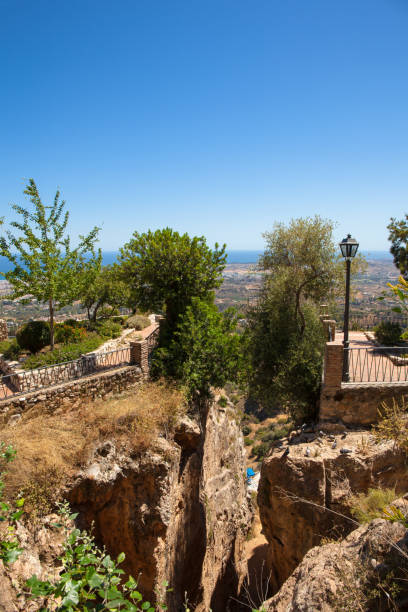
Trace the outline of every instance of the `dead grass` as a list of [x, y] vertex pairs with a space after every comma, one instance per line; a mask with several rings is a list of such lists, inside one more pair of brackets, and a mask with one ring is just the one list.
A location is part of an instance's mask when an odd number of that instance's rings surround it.
[[0, 430], [0, 440], [12, 445], [18, 451], [14, 461], [8, 465], [5, 480], [5, 495], [11, 498], [23, 490], [27, 500], [26, 508], [29, 513], [43, 515], [50, 511], [58, 497], [57, 493], [67, 484], [81, 466], [85, 464], [93, 449], [98, 443], [108, 439], [114, 441], [131, 453], [141, 452], [150, 446], [159, 433], [171, 437], [177, 417], [186, 411], [183, 395], [173, 387], [163, 383], [147, 383], [135, 391], [125, 393], [120, 396], [85, 404], [76, 409], [72, 408], [60, 409], [56, 413], [46, 414], [38, 408], [34, 408], [24, 414], [15, 426], [3, 425]]

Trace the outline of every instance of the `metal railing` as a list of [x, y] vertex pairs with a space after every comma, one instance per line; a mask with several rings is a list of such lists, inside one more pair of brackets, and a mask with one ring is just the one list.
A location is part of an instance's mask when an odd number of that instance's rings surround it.
[[43, 366], [37, 369], [17, 372], [10, 374], [0, 376], [0, 400], [24, 393], [33, 391], [93, 374], [123, 366], [131, 363], [131, 352], [130, 347], [126, 347], [106, 352], [94, 353], [84, 355], [79, 359], [49, 366]]
[[408, 381], [408, 347], [368, 347], [366, 348], [351, 348], [345, 349], [348, 357], [348, 382], [352, 383], [367, 382], [374, 382], [395, 383]]

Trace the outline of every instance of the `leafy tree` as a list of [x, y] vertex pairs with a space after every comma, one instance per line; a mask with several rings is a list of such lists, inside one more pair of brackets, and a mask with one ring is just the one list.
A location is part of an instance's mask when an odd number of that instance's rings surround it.
[[390, 251], [393, 256], [395, 265], [400, 271], [402, 276], [408, 281], [408, 214], [405, 214], [405, 219], [399, 220], [399, 221], [395, 218], [391, 218], [390, 222], [387, 228], [389, 231], [389, 239], [391, 243]]
[[[317, 217], [294, 219], [288, 225], [276, 224], [273, 231], [264, 234], [267, 244], [264, 255], [260, 259], [259, 268], [264, 271], [263, 286], [257, 303], [247, 313], [248, 326], [245, 334], [248, 359], [246, 375], [250, 392], [266, 408], [275, 409], [281, 405], [290, 408], [295, 421], [315, 414], [319, 393], [324, 337], [318, 314], [318, 307], [322, 301], [329, 303], [344, 290], [344, 264], [338, 255], [338, 250], [333, 239], [333, 223]], [[353, 263], [353, 273], [362, 268], [361, 258]]]
[[34, 208], [33, 212], [17, 205], [13, 205], [13, 209], [20, 215], [22, 221], [13, 221], [10, 225], [20, 232], [16, 235], [7, 230], [7, 238], [0, 237], [0, 255], [7, 257], [14, 266], [13, 270], [2, 274], [13, 286], [13, 298], [31, 295], [41, 302], [48, 303], [49, 309], [50, 337], [51, 350], [54, 345], [54, 310], [77, 300], [83, 274], [94, 266], [101, 256], [100, 252], [96, 255], [94, 249], [99, 230], [96, 226], [87, 236], [80, 236], [77, 248], [71, 249], [70, 238], [65, 234], [70, 213], [64, 211], [65, 201], [60, 201], [60, 194], [57, 190], [52, 206], [45, 206], [42, 202], [34, 180], [30, 179], [24, 192], [28, 196]]
[[143, 311], [152, 310], [166, 310], [167, 338], [169, 339], [177, 327], [179, 316], [184, 313], [194, 297], [212, 302], [214, 289], [222, 284], [222, 271], [226, 264], [225, 245], [220, 249], [216, 243], [214, 251], [209, 248], [204, 237], [191, 237], [186, 234], [181, 235], [169, 228], [141, 234], [135, 231], [132, 239], [120, 250], [121, 275], [130, 285], [136, 306]]
[[165, 363], [164, 368], [161, 363], [160, 371], [171, 371], [185, 386], [190, 399], [208, 399], [211, 387], [221, 387], [228, 381], [236, 381], [240, 367], [241, 354], [240, 338], [236, 332], [237, 318], [231, 309], [220, 314], [215, 305], [192, 297], [191, 303], [184, 314], [180, 316], [179, 323], [168, 349], [159, 349], [156, 359]]
[[116, 267], [110, 266], [103, 266], [97, 264], [91, 268], [84, 274], [82, 286], [80, 293], [80, 298], [83, 305], [87, 310], [89, 320], [95, 322], [99, 309], [105, 305], [109, 304], [112, 308], [124, 306], [129, 302], [130, 294], [127, 283], [119, 277]]

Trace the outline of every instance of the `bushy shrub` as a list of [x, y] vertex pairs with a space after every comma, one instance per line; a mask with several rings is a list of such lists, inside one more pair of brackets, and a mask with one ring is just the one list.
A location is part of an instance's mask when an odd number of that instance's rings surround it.
[[114, 338], [119, 337], [122, 331], [122, 328], [119, 322], [117, 322], [110, 320], [104, 320], [106, 321], [101, 321], [97, 323], [96, 328], [98, 334], [104, 338]]
[[150, 319], [146, 316], [138, 314], [130, 316], [126, 319], [125, 326], [128, 328], [134, 328], [139, 331], [147, 327], [151, 324]]
[[94, 350], [100, 346], [104, 341], [105, 339], [95, 333], [90, 332], [82, 342], [64, 345], [58, 348], [48, 352], [30, 356], [24, 363], [23, 366], [26, 369], [34, 369], [43, 366], [56, 364], [77, 359], [82, 355]]
[[264, 442], [260, 444], [255, 446], [253, 446], [251, 454], [256, 457], [259, 460], [263, 459], [266, 455], [269, 449], [269, 444]]
[[251, 429], [248, 425], [244, 425], [242, 428], [242, 432], [244, 436], [246, 436], [250, 434], [251, 433]]
[[21, 326], [16, 333], [16, 338], [18, 343], [21, 348], [28, 350], [32, 353], [36, 353], [50, 343], [50, 333], [49, 324], [44, 321], [29, 321]]
[[67, 319], [62, 323], [65, 325], [75, 328], [82, 328], [86, 327], [87, 323], [87, 321], [82, 320], [78, 320], [71, 318], [72, 319]]
[[388, 346], [394, 346], [400, 342], [402, 330], [401, 326], [397, 323], [389, 321], [384, 321], [386, 322], [382, 322], [374, 328], [375, 337], [378, 342], [383, 345]]
[[377, 518], [384, 518], [383, 511], [397, 497], [395, 489], [380, 489], [370, 488], [367, 493], [360, 493], [353, 496], [351, 500], [351, 513], [359, 523], [367, 523]]
[[21, 352], [21, 348], [18, 343], [16, 339], [14, 339], [10, 341], [5, 341], [8, 342], [8, 346], [5, 347], [2, 352], [5, 359], [10, 360], [16, 360], [18, 359]]
[[86, 330], [82, 327], [74, 327], [65, 323], [59, 324], [55, 327], [55, 342], [65, 344], [73, 343], [77, 343], [84, 339], [86, 335]]

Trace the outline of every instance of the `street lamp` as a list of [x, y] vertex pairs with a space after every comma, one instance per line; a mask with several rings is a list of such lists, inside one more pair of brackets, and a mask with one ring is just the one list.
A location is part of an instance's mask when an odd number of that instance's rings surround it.
[[345, 259], [346, 263], [346, 291], [345, 300], [344, 323], [343, 327], [344, 335], [343, 346], [344, 344], [343, 375], [343, 381], [349, 381], [349, 366], [348, 368], [349, 360], [348, 350], [349, 342], [348, 338], [349, 326], [349, 307], [350, 285], [350, 275], [351, 261], [356, 255], [359, 245], [355, 239], [354, 240], [349, 233], [346, 238], [342, 240], [339, 244], [342, 255]]

